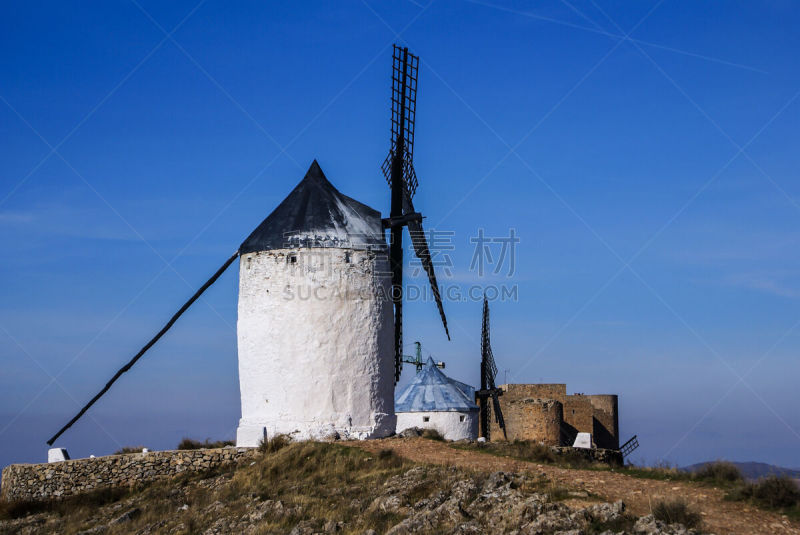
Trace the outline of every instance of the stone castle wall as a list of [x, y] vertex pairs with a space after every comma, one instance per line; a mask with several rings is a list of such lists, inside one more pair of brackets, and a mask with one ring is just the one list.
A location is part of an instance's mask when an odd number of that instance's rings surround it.
[[589, 395], [588, 397], [594, 409], [593, 435], [596, 445], [601, 448], [614, 449], [619, 449], [618, 397], [617, 395]]
[[550, 399], [558, 401], [564, 404], [567, 396], [566, 391], [566, 384], [505, 384], [499, 386], [503, 391], [502, 400], [506, 400], [513, 401], [527, 398], [536, 399]]
[[[596, 446], [600, 448], [613, 450], [619, 448], [618, 399], [617, 395], [586, 395], [580, 394], [566, 395], [566, 384], [509, 384], [500, 386], [504, 394], [499, 398], [505, 421], [508, 440], [531, 440], [554, 446], [571, 446], [578, 432], [591, 433]], [[490, 421], [490, 439], [495, 440], [503, 440], [503, 432], [491, 416]]]
[[564, 408], [564, 420], [562, 428], [562, 444], [567, 445], [572, 445], [578, 432], [582, 432], [593, 433], [594, 427], [594, 409], [588, 397], [584, 395], [578, 394], [567, 396], [566, 402]]
[[33, 501], [67, 497], [106, 488], [132, 486], [139, 483], [190, 472], [200, 472], [236, 462], [245, 458], [254, 456], [257, 450], [238, 448], [165, 451], [108, 456], [39, 464], [17, 464], [8, 466], [2, 470], [2, 487], [0, 497], [10, 501]]
[[[562, 444], [560, 437], [563, 417], [563, 404], [566, 399], [566, 384], [505, 384], [500, 386], [504, 393], [499, 399], [506, 426], [506, 433], [508, 440], [534, 440], [548, 445], [557, 446]], [[503, 431], [494, 420], [490, 402], [489, 435], [491, 440], [504, 440]]]
[[[559, 446], [561, 443], [560, 439], [561, 425], [563, 418], [563, 406], [561, 402], [551, 399], [526, 398], [504, 401], [501, 396], [501, 406], [506, 426], [506, 433], [508, 441], [519, 440], [533, 440], [551, 446]], [[490, 414], [490, 439], [499, 441], [504, 439], [503, 431], [494, 420], [494, 416]]]

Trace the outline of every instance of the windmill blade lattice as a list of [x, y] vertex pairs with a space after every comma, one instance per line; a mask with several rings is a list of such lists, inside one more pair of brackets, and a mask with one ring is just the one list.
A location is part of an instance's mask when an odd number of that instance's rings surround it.
[[[481, 388], [478, 392], [480, 418], [480, 426], [485, 438], [490, 439], [489, 413], [493, 412], [495, 421], [503, 432], [504, 438], [508, 438], [499, 398], [502, 394], [502, 390], [495, 383], [496, 376], [498, 371], [491, 347], [488, 300], [484, 297], [482, 321], [481, 346]], [[492, 400], [492, 405], [490, 410], [488, 400], [490, 396]]]
[[[438, 283], [436, 277], [435, 270], [422, 225], [421, 220], [413, 220], [408, 222], [408, 228], [414, 250], [416, 255], [420, 260], [427, 275], [448, 340], [450, 340], [449, 330]], [[410, 195], [406, 194], [404, 197], [404, 212], [406, 215], [415, 213], [412, 201]]]
[[391, 190], [391, 202], [390, 217], [384, 220], [384, 228], [390, 229], [389, 260], [392, 277], [392, 300], [394, 308], [395, 381], [399, 380], [403, 365], [402, 344], [403, 255], [403, 226], [408, 226], [415, 254], [420, 260], [427, 274], [448, 339], [450, 339], [446, 318], [431, 256], [421, 223], [422, 216], [414, 211], [412, 200], [419, 184], [413, 164], [416, 104], [419, 58], [409, 52], [407, 48], [395, 45], [393, 49], [391, 105], [391, 144], [389, 154], [380, 166]]
[[503, 432], [504, 438], [508, 439], [507, 438], [506, 428], [502, 412], [500, 405], [499, 398], [497, 391], [495, 390], [492, 394], [493, 406], [493, 410], [495, 421], [502, 430]]
[[498, 371], [490, 343], [490, 335], [489, 312], [488, 301], [484, 298], [483, 319], [481, 345], [481, 350], [482, 358], [485, 363], [484, 369], [486, 386], [491, 389], [495, 388], [495, 380]]
[[391, 108], [391, 148], [381, 167], [388, 184], [392, 186], [392, 171], [395, 155], [398, 150], [399, 141], [402, 140], [402, 177], [405, 189], [409, 196], [413, 197], [419, 185], [413, 165], [413, 155], [415, 130], [416, 96], [417, 90], [419, 57], [410, 53], [404, 48], [394, 45], [393, 54]]

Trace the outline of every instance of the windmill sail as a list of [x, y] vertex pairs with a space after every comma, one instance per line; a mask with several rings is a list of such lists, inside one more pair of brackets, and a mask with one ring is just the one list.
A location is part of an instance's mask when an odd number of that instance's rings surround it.
[[[410, 220], [408, 224], [408, 228], [414, 250], [416, 255], [419, 259], [427, 275], [437, 306], [448, 340], [450, 340], [449, 331], [434, 267], [422, 225], [421, 220]], [[404, 214], [407, 215], [416, 213], [414, 209], [410, 195], [406, 194], [404, 197]]]
[[391, 106], [391, 148], [381, 167], [391, 190], [391, 205], [390, 218], [385, 220], [385, 226], [391, 230], [390, 252], [389, 256], [392, 273], [392, 297], [395, 315], [395, 350], [396, 380], [399, 380], [403, 362], [402, 349], [402, 329], [403, 269], [402, 226], [408, 226], [415, 254], [420, 260], [427, 274], [448, 339], [450, 335], [430, 253], [421, 224], [422, 215], [414, 211], [412, 199], [419, 185], [413, 165], [414, 133], [419, 58], [408, 52], [407, 48], [395, 46], [393, 50]]
[[490, 440], [490, 429], [489, 415], [490, 409], [487, 398], [491, 397], [492, 401], [491, 411], [494, 415], [494, 419], [503, 432], [504, 438], [507, 438], [506, 428], [499, 400], [502, 390], [496, 386], [495, 380], [498, 371], [491, 347], [490, 338], [489, 308], [488, 301], [484, 295], [482, 324], [481, 347], [481, 390], [477, 393], [480, 400], [480, 426], [485, 438]]
[[502, 412], [500, 405], [497, 389], [496, 388], [492, 395], [493, 407], [493, 411], [495, 418], [496, 422], [503, 431], [504, 437], [507, 439], [505, 424]]

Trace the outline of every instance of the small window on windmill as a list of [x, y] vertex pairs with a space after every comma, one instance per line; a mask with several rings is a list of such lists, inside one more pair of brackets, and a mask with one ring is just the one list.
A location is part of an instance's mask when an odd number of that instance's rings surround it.
[[460, 415], [459, 420], [460, 422], [464, 422], [465, 421], [465, 417], [464, 415]]
[[344, 262], [349, 264], [350, 262], [351, 264], [351, 253], [348, 251], [346, 251], [344, 255]]
[[429, 422], [430, 418], [429, 416], [423, 416], [423, 422]]
[[295, 254], [290, 254], [289, 256], [288, 254], [287, 260], [289, 264], [296, 264], [297, 262], [297, 255]]

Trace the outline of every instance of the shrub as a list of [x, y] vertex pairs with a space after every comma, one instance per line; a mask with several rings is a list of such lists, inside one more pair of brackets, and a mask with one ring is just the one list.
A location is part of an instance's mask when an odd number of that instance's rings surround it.
[[185, 437], [184, 437], [178, 445], [177, 450], [191, 450], [202, 449], [221, 448], [234, 445], [234, 441], [224, 440], [211, 442], [208, 438], [203, 442]]
[[137, 453], [141, 453], [145, 446], [125, 446], [118, 450], [113, 453], [115, 455], [128, 454]]
[[404, 463], [403, 459], [396, 454], [394, 450], [386, 448], [388, 449], [381, 449], [378, 453], [377, 457], [379, 462], [384, 466], [389, 467], [401, 467]]
[[444, 441], [445, 439], [443, 435], [436, 429], [433, 428], [423, 429], [421, 436], [427, 439], [439, 441]]
[[259, 443], [258, 450], [263, 454], [276, 452], [289, 444], [292, 440], [287, 436], [282, 434], [278, 434], [269, 439], [263, 440]]
[[587, 527], [586, 534], [593, 535], [602, 535], [610, 533], [633, 533], [636, 521], [636, 517], [626, 514], [625, 514], [611, 520], [604, 521], [598, 520], [592, 520]]
[[669, 501], [661, 501], [656, 503], [652, 509], [652, 513], [657, 520], [670, 524], [678, 523], [683, 525], [688, 529], [699, 527], [702, 519], [701, 515], [690, 508], [686, 502], [680, 499]]
[[388, 460], [393, 458], [396, 456], [395, 452], [391, 449], [381, 449], [378, 453], [378, 459], [381, 460]]
[[736, 492], [733, 497], [735, 499], [750, 499], [757, 504], [763, 507], [772, 508], [787, 508], [797, 505], [800, 501], [800, 490], [795, 482], [790, 478], [786, 476], [770, 476], [753, 483], [747, 484]]
[[715, 461], [717, 462], [707, 463], [693, 474], [693, 479], [721, 484], [729, 484], [738, 482], [744, 479], [740, 470], [732, 463], [724, 461]]

